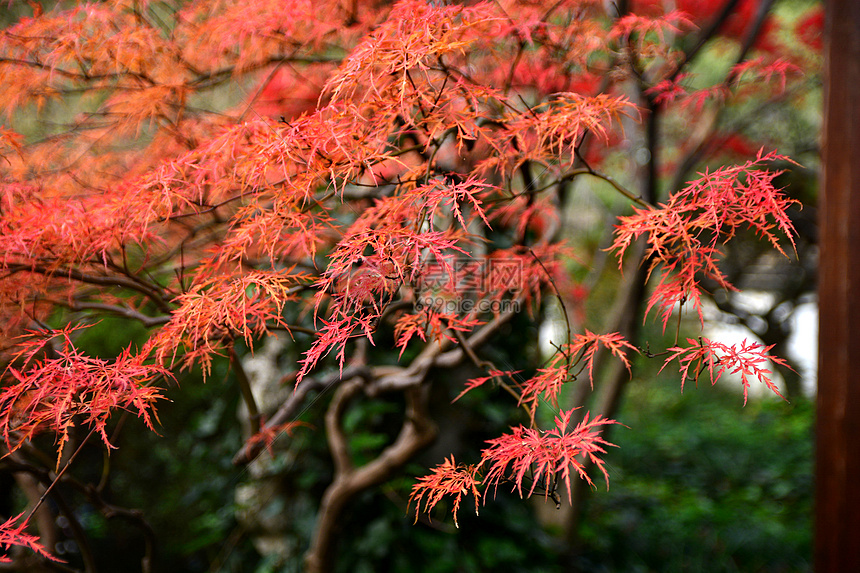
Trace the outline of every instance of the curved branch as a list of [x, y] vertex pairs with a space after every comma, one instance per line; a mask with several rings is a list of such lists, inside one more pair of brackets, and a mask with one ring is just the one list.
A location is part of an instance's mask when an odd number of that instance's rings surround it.
[[[402, 428], [395, 442], [385, 448], [379, 456], [367, 464], [356, 469], [338, 469], [334, 480], [326, 490], [320, 508], [319, 515], [310, 548], [305, 555], [305, 568], [308, 573], [323, 573], [331, 570], [338, 526], [346, 504], [358, 493], [384, 481], [397, 469], [407, 462], [414, 454], [427, 445], [435, 438], [436, 428], [431, 421], [427, 412], [427, 404], [429, 393], [429, 386], [424, 385], [406, 390], [406, 408]], [[347, 397], [350, 392], [344, 391], [343, 396]], [[338, 426], [338, 432], [342, 431]]]
[[[272, 427], [284, 424], [297, 418], [316, 401], [304, 406], [305, 400], [312, 391], [320, 391], [320, 395], [344, 380], [348, 380], [357, 376], [368, 379], [372, 376], [369, 368], [365, 366], [348, 366], [341, 372], [336, 372], [325, 377], [306, 377], [296, 387], [290, 396], [268, 420], [266, 426]], [[259, 455], [264, 446], [260, 443], [245, 444], [232, 460], [234, 465], [241, 465], [249, 463]], [[295, 381], [296, 373], [294, 372], [282, 378], [282, 384]]]
[[168, 323], [171, 319], [170, 315], [150, 316], [146, 315], [127, 306], [121, 306], [104, 303], [82, 302], [71, 302], [64, 300], [41, 297], [41, 298], [33, 302], [43, 301], [60, 306], [63, 306], [73, 311], [94, 310], [101, 311], [138, 321], [148, 328], [162, 325]]
[[362, 382], [359, 378], [354, 378], [338, 388], [330, 404], [325, 416], [325, 424], [329, 447], [335, 466], [335, 474], [342, 474], [351, 472], [353, 468], [346, 437], [341, 426], [341, 421], [347, 405], [360, 389]]
[[71, 280], [101, 286], [126, 288], [142, 294], [152, 301], [163, 312], [171, 313], [172, 309], [161, 292], [156, 287], [127, 276], [103, 276], [88, 274], [76, 269], [66, 269], [60, 268], [53, 270], [46, 267], [18, 263], [7, 265], [6, 268], [10, 275], [20, 272], [31, 272], [43, 275], [50, 278], [59, 277], [67, 277]]
[[[651, 203], [627, 189], [612, 177], [608, 175], [595, 171], [588, 167], [585, 172], [592, 176], [602, 180], [608, 183], [624, 196], [638, 205], [644, 208], [648, 208], [652, 207]], [[581, 168], [580, 170], [575, 170], [582, 172]]]
[[39, 69], [71, 79], [81, 81], [88, 81], [117, 78], [123, 76], [140, 77], [129, 70], [117, 73], [95, 75], [83, 74], [74, 72], [35, 61], [4, 57], [0, 57], [0, 64], [7, 64], [15, 66], [27, 67]]

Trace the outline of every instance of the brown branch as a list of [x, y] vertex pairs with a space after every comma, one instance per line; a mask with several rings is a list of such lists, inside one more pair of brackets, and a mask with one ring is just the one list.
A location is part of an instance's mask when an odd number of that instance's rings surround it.
[[326, 433], [330, 452], [334, 462], [336, 475], [348, 473], [354, 470], [346, 438], [341, 427], [341, 420], [348, 404], [361, 388], [362, 382], [360, 378], [356, 377], [339, 386], [326, 412], [325, 421]]
[[101, 286], [126, 288], [141, 293], [155, 303], [158, 308], [164, 312], [171, 313], [172, 311], [164, 296], [157, 287], [149, 285], [139, 279], [123, 276], [103, 276], [88, 274], [76, 269], [59, 268], [54, 270], [36, 265], [28, 265], [20, 264], [11, 264], [6, 267], [11, 275], [20, 272], [31, 272], [43, 275], [50, 278], [67, 277], [71, 280]]
[[69, 468], [95, 431], [95, 428], [92, 428], [63, 467], [57, 474], [40, 498], [24, 519], [25, 522], [29, 520], [39, 508], [55, 486], [60, 480], [64, 474]]
[[233, 368], [241, 393], [242, 398], [245, 405], [248, 410], [248, 415], [250, 426], [250, 432], [252, 436], [258, 434], [261, 428], [261, 415], [251, 388], [250, 382], [243, 366], [235, 351], [235, 346], [233, 342], [228, 345], [228, 350], [231, 367]]
[[[57, 541], [57, 529], [53, 514], [48, 506], [42, 506], [35, 513], [27, 518], [24, 522], [28, 522], [32, 519], [39, 536], [41, 545], [48, 549], [53, 548]], [[44, 492], [47, 484], [42, 484], [38, 478], [25, 472], [7, 472], [11, 473], [18, 488], [24, 496], [29, 504], [37, 505], [41, 496]]]
[[[493, 363], [479, 358], [474, 350], [460, 331], [454, 329], [454, 334], [457, 339], [460, 346], [475, 366], [489, 374], [493, 371], [499, 370]], [[498, 385], [516, 400], [519, 402], [521, 397], [507, 382], [505, 382], [502, 376], [490, 374]], [[531, 411], [526, 403], [520, 404], [529, 415]]]
[[166, 315], [156, 316], [154, 317], [146, 315], [127, 306], [112, 305], [107, 303], [71, 302], [65, 300], [40, 297], [36, 302], [48, 302], [55, 305], [62, 306], [74, 311], [95, 310], [106, 312], [141, 322], [146, 328], [162, 325], [168, 323], [172, 317]]
[[[272, 64], [295, 63], [299, 64], [320, 63], [339, 63], [344, 59], [340, 57], [320, 56], [316, 57], [306, 56], [288, 56], [280, 55], [270, 57], [253, 65], [247, 66], [242, 69], [243, 73], [247, 73], [258, 70]], [[195, 90], [201, 90], [213, 87], [225, 81], [230, 81], [236, 76], [236, 69], [234, 65], [220, 69], [205, 73], [194, 71], [199, 76], [187, 85]]]
[[644, 208], [652, 207], [650, 202], [635, 194], [622, 185], [616, 180], [610, 176], [594, 170], [590, 167], [576, 169], [566, 174], [565, 178], [575, 176], [581, 174], [588, 174], [604, 181], [609, 184], [624, 196], [638, 205]]
[[116, 73], [96, 75], [81, 74], [35, 61], [4, 57], [0, 57], [0, 64], [8, 64], [18, 66], [35, 68], [48, 71], [52, 74], [57, 74], [67, 78], [82, 81], [87, 81], [118, 78], [124, 76], [138, 76], [132, 72], [127, 71]]
[[56, 499], [56, 494], [51, 490], [55, 484], [60, 483], [72, 487], [82, 493], [97, 510], [107, 519], [120, 518], [134, 523], [143, 532], [145, 548], [144, 555], [141, 560], [141, 569], [143, 573], [151, 573], [155, 553], [156, 541], [156, 535], [152, 527], [145, 519], [142, 512], [138, 510], [125, 508], [113, 505], [106, 502], [97, 488], [90, 484], [84, 484], [69, 474], [61, 472], [57, 474], [47, 469], [33, 465], [25, 460], [19, 453], [13, 453], [0, 460], [0, 464], [14, 472], [30, 474], [48, 487], [44, 495], [50, 495], [52, 499]]
[[141, 569], [142, 573], [152, 573], [153, 569], [153, 562], [155, 557], [156, 535], [151, 525], [144, 519], [143, 514], [140, 510], [130, 509], [112, 505], [107, 503], [99, 496], [95, 499], [100, 503], [94, 504], [98, 508], [101, 514], [108, 519], [119, 518], [134, 523], [137, 527], [141, 529], [144, 535], [144, 555], [141, 559]]
[[740, 0], [727, 0], [718, 14], [713, 19], [706, 28], [704, 28], [694, 44], [690, 49], [686, 50], [682, 59], [673, 73], [668, 79], [673, 82], [686, 66], [699, 52], [709, 40], [713, 38], [735, 8], [738, 4]]
[[[322, 573], [332, 570], [338, 526], [347, 503], [358, 493], [384, 481], [397, 469], [407, 462], [414, 454], [427, 445], [435, 438], [436, 430], [427, 413], [427, 403], [430, 389], [426, 384], [419, 387], [406, 389], [406, 409], [402, 428], [394, 443], [385, 448], [379, 456], [367, 464], [356, 469], [340, 469], [336, 471], [335, 479], [326, 490], [321, 505], [311, 545], [305, 556], [305, 570], [309, 573]], [[338, 425], [337, 432], [341, 432], [339, 419], [334, 422]], [[344, 399], [349, 394], [345, 390]]]
[[[343, 381], [359, 376], [370, 379], [371, 373], [367, 366], [348, 366], [341, 372], [336, 372], [328, 376], [320, 378], [314, 377], [305, 377], [300, 384], [296, 385], [294, 391], [267, 422], [266, 426], [273, 427], [287, 423], [301, 416], [313, 403], [304, 406], [304, 402], [311, 392], [316, 391], [323, 393]], [[247, 444], [233, 457], [233, 465], [239, 465], [247, 464], [259, 455], [264, 446], [260, 443]], [[295, 372], [283, 378], [282, 383], [295, 382]]]

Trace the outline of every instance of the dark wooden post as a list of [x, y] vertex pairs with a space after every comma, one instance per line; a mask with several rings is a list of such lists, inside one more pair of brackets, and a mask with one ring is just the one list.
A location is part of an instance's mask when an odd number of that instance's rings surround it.
[[825, 99], [823, 143], [823, 172], [820, 217], [819, 311], [820, 315], [817, 423], [815, 542], [815, 573], [860, 571], [860, 0], [828, 0], [826, 4], [825, 45]]

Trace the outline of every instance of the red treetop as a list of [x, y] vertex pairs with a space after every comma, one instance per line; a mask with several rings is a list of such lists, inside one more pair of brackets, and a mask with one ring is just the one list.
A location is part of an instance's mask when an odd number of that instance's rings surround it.
[[[578, 307], [589, 289], [573, 280], [565, 265], [571, 252], [584, 268], [599, 267], [600, 251], [564, 243], [560, 231], [573, 180], [601, 184], [634, 209], [617, 220], [612, 247], [620, 264], [645, 261], [657, 284], [648, 302], [666, 325], [678, 304], [691, 303], [700, 315], [704, 278], [731, 289], [719, 266], [722, 245], [749, 228], [781, 251], [779, 239], [794, 233], [787, 211], [793, 202], [775, 187], [769, 164], [787, 159], [765, 151], [741, 165], [707, 170], [664, 199], [635, 192], [602, 170], [633, 154], [625, 130], [669, 107], [685, 121], [742, 97], [770, 97], [794, 77], [795, 67], [765, 49], [744, 60], [719, 84], [696, 86], [677, 38], [695, 34], [714, 14], [715, 3], [680, 2], [676, 12], [662, 14], [663, 2], [634, 2], [634, 13], [618, 16], [597, 1], [448, 3], [417, 0], [374, 2], [256, 0], [240, 5], [220, 0], [179, 1], [169, 9], [140, 0], [109, 0], [25, 17], [0, 34], [0, 107], [8, 126], [24, 126], [23, 117], [42, 112], [55, 120], [51, 131], [40, 136], [4, 125], [0, 131], [0, 330], [6, 364], [0, 389], [0, 428], [8, 457], [40, 433], [56, 436], [58, 464], [74, 428], [86, 429], [110, 447], [107, 430], [113, 412], [129, 411], [154, 430], [156, 402], [166, 395], [173, 371], [198, 365], [208, 375], [214, 356], [229, 354], [240, 387], [247, 382], [235, 353], [238, 341], [251, 348], [266, 336], [290, 337], [303, 354], [296, 366], [297, 389], [272, 418], [258, 423], [237, 461], [247, 461], [293, 423], [308, 390], [336, 388], [326, 426], [338, 475], [329, 495], [380, 481], [433, 437], [426, 414], [428, 372], [470, 361], [488, 375], [468, 382], [465, 390], [500, 385], [528, 412], [528, 422], [489, 442], [475, 465], [458, 465], [452, 456], [415, 485], [411, 499], [426, 510], [452, 495], [455, 516], [463, 495], [482, 496], [481, 489], [510, 481], [518, 493], [554, 495], [560, 482], [569, 493], [573, 476], [589, 481], [587, 462], [604, 471], [602, 429], [614, 421], [562, 406], [549, 429], [539, 427], [538, 405], [560, 408], [560, 388], [586, 372], [594, 380], [598, 354], [605, 351], [629, 369], [636, 342], [617, 332], [594, 333], [575, 323], [553, 357], [528, 379], [481, 359], [478, 351], [520, 311], [535, 312], [548, 292]], [[408, 411], [400, 437], [364, 468], [353, 469], [337, 421], [349, 395], [405, 392]], [[771, 386], [762, 347], [724, 345], [704, 339], [667, 350], [685, 379], [705, 367], [713, 379], [733, 370]], [[90, 357], [75, 346], [76, 333], [104, 314], [137, 321], [148, 329], [146, 342], [111, 359]], [[45, 554], [12, 518], [0, 527], [0, 545], [23, 544]], [[366, 364], [366, 343], [394, 348], [403, 360], [398, 366]], [[719, 33], [739, 38], [756, 2], [747, 2]], [[644, 260], [629, 254], [640, 240], [648, 241]], [[254, 394], [243, 392], [251, 412]]]

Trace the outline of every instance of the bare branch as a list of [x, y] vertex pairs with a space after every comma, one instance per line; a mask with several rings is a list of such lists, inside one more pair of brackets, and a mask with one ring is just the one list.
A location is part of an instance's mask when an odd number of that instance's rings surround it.
[[331, 570], [332, 560], [335, 554], [335, 537], [342, 512], [349, 501], [358, 493], [387, 479], [392, 473], [433, 440], [437, 432], [427, 413], [428, 386], [423, 386], [409, 389], [405, 392], [406, 406], [402, 428], [394, 443], [385, 448], [377, 458], [365, 465], [354, 469], [341, 468], [336, 472], [335, 479], [325, 492], [321, 505], [311, 545], [305, 556], [305, 564], [307, 573], [323, 573]]

